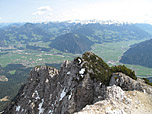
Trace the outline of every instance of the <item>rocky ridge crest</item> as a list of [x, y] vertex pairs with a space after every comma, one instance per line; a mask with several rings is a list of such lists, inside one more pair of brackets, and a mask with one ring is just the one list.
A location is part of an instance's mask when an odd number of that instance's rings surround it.
[[[126, 87], [131, 83], [131, 87], [127, 88], [127, 90], [139, 90], [152, 95], [152, 87], [142, 84], [144, 82], [135, 81], [129, 77], [121, 73], [113, 74], [112, 78], [108, 76], [112, 75], [110, 72], [110, 67], [100, 58], [94, 54], [90, 52], [86, 52], [82, 57], [75, 58], [74, 61], [65, 61], [62, 65], [60, 70], [50, 67], [46, 66], [39, 66], [34, 68], [31, 72], [27, 82], [20, 90], [17, 95], [8, 107], [4, 110], [3, 114], [72, 114], [80, 111], [87, 105], [91, 105], [95, 103], [102, 102], [102, 106], [104, 106], [103, 104], [111, 102], [113, 98], [113, 102], [119, 102], [123, 101], [126, 97], [125, 96], [125, 92], [122, 90], [126, 90]], [[122, 113], [122, 114], [128, 113], [124, 109]], [[106, 113], [109, 114], [116, 114], [114, 113]], [[114, 86], [108, 86], [109, 84]], [[126, 102], [130, 102], [127, 99]]]

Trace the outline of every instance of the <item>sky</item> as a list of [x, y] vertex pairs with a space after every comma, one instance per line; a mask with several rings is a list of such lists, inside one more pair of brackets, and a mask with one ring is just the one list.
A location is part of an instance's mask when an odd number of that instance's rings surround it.
[[129, 22], [142, 23], [148, 23], [152, 24], [152, 12], [151, 14], [152, 8], [152, 0], [0, 0], [0, 22], [36, 22], [57, 21], [78, 20], [90, 20], [94, 19], [101, 20], [107, 21], [105, 20], [125, 21]]

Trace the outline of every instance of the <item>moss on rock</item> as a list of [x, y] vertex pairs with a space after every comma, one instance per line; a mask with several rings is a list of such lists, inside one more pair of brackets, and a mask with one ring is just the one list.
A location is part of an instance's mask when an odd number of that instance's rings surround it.
[[152, 83], [146, 78], [142, 78], [145, 82], [147, 84], [151, 86], [152, 86]]
[[85, 52], [82, 56], [82, 58], [78, 57], [73, 61], [77, 62], [80, 66], [81, 64], [81, 68], [85, 68], [85, 74], [89, 73], [89, 74], [92, 80], [93, 79], [94, 79], [101, 82], [102, 84], [109, 85], [109, 82], [111, 78], [112, 74], [112, 73], [121, 72], [136, 80], [137, 78], [135, 74], [135, 72], [128, 68], [124, 65], [121, 65], [109, 67], [102, 59], [103, 58], [98, 57], [98, 56], [91, 52]]
[[111, 71], [112, 73], [121, 72], [125, 74], [135, 80], [137, 79], [137, 78], [134, 71], [128, 68], [124, 65], [119, 65], [117, 66], [113, 66], [111, 67]]
[[83, 68], [84, 67], [86, 68], [88, 73], [90, 73], [90, 77], [93, 79], [95, 79], [102, 82], [103, 84], [108, 85], [111, 77], [111, 73], [112, 74], [109, 66], [99, 57], [93, 53], [91, 52], [87, 52], [83, 54], [82, 57], [82, 58], [85, 62], [85, 64], [83, 64]]

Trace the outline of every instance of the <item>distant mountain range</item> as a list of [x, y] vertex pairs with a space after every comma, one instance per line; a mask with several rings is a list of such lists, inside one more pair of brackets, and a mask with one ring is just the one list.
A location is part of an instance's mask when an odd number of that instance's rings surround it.
[[18, 23], [0, 23], [0, 28], [6, 28], [12, 26], [20, 26], [25, 24], [25, 22], [22, 22]]
[[135, 24], [136, 26], [147, 32], [152, 35], [152, 25], [148, 24]]
[[[58, 50], [71, 53], [82, 53], [82, 52], [90, 49], [92, 44], [95, 43], [111, 42], [122, 41], [148, 39], [152, 38], [152, 35], [150, 31], [148, 31], [152, 29], [152, 25], [142, 24], [138, 24], [118, 23], [112, 23], [112, 21], [108, 23], [104, 23], [98, 22], [94, 21], [96, 22], [89, 23], [89, 22], [85, 24], [72, 22], [60, 22], [40, 23], [35, 23], [15, 24], [11, 24], [10, 26], [4, 27], [0, 29], [0, 46], [2, 47], [15, 46], [15, 48], [24, 49], [28, 48], [29, 47], [34, 49], [43, 50], [49, 50], [52, 48], [58, 49]], [[38, 41], [46, 42], [50, 43], [50, 48], [44, 49], [40, 49], [39, 47], [41, 46], [34, 47], [30, 44], [34, 42], [40, 42]], [[69, 46], [72, 45], [76, 47], [78, 46], [78, 49], [73, 47], [71, 51], [68, 50]], [[73, 40], [77, 38], [73, 35], [80, 36], [79, 40]], [[69, 45], [65, 45], [65, 38]], [[84, 46], [81, 46], [83, 42]], [[68, 37], [70, 40], [68, 41]], [[89, 44], [87, 43], [90, 42]]]
[[152, 68], [152, 39], [148, 40], [142, 42], [138, 44], [133, 45], [130, 49], [125, 52], [120, 61], [121, 62], [125, 64], [130, 64], [141, 65], [147, 67]]

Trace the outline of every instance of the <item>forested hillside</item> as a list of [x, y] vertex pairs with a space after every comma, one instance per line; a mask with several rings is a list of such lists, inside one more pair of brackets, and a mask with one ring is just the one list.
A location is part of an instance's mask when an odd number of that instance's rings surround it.
[[130, 49], [125, 52], [120, 61], [121, 62], [127, 64], [132, 64], [139, 65], [152, 68], [152, 39], [150, 40], [148, 40], [132, 46]]

